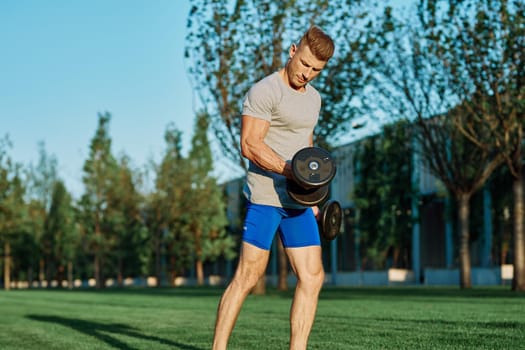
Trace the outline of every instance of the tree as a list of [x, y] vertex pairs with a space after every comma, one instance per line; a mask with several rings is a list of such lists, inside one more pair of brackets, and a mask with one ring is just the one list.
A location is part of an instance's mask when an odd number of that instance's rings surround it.
[[58, 162], [55, 156], [47, 153], [44, 142], [39, 142], [38, 145], [39, 160], [36, 166], [30, 165], [29, 168], [29, 179], [28, 194], [32, 197], [42, 202], [45, 209], [48, 211], [51, 203], [52, 194], [54, 190], [55, 183], [58, 179]]
[[185, 194], [186, 200], [183, 202], [187, 204], [182, 213], [182, 218], [186, 229], [191, 232], [194, 249], [198, 285], [203, 285], [204, 281], [203, 263], [215, 259], [224, 254], [227, 259], [232, 259], [235, 255], [233, 249], [235, 243], [232, 237], [226, 234], [227, 221], [225, 204], [221, 189], [211, 174], [213, 167], [213, 161], [207, 134], [209, 124], [207, 113], [198, 113], [196, 119], [188, 161], [191, 179], [191, 190]]
[[118, 163], [115, 176], [113, 179], [113, 184], [108, 193], [108, 208], [107, 215], [110, 228], [112, 245], [114, 248], [111, 253], [112, 257], [115, 261], [115, 269], [117, 273], [117, 281], [120, 287], [123, 285], [123, 280], [125, 275], [144, 275], [147, 269], [149, 252], [147, 248], [148, 244], [148, 232], [145, 225], [141, 210], [142, 199], [136, 188], [136, 183], [138, 180], [134, 177], [134, 173], [130, 167], [128, 157], [122, 156]]
[[[373, 267], [408, 267], [407, 257], [409, 256], [411, 224], [410, 208], [412, 194], [410, 190], [411, 184], [411, 159], [405, 155], [413, 153], [411, 138], [411, 129], [408, 123], [403, 121], [383, 126], [381, 133], [361, 141], [355, 155], [355, 162], [359, 163], [357, 167], [359, 172], [353, 197], [361, 218], [359, 225], [363, 242], [360, 246], [366, 247], [367, 251], [362, 256], [371, 263], [365, 265]], [[388, 264], [387, 259], [392, 260]]]
[[25, 189], [21, 175], [21, 168], [20, 164], [13, 162], [7, 152], [11, 144], [7, 136], [0, 140], [0, 239], [3, 243], [4, 269], [4, 288], [9, 291], [11, 283], [12, 255], [12, 244], [16, 239], [18, 234], [24, 230], [24, 221], [26, 214], [26, 206], [24, 200]]
[[512, 289], [525, 291], [525, 242], [524, 211], [525, 125], [525, 28], [525, 5], [524, 1], [492, 0], [452, 2], [435, 0], [421, 0], [418, 6], [418, 14], [420, 21], [426, 28], [426, 35], [429, 40], [429, 50], [443, 68], [443, 79], [447, 81], [450, 98], [461, 102], [462, 112], [470, 116], [465, 123], [455, 124], [471, 142], [483, 150], [490, 149], [499, 153], [503, 158], [513, 177], [514, 219], [514, 276]]
[[73, 264], [79, 245], [79, 233], [77, 221], [71, 195], [68, 192], [64, 184], [61, 180], [57, 180], [54, 184], [49, 211], [44, 224], [44, 240], [48, 257], [48, 266], [53, 268], [53, 272], [49, 268], [48, 281], [55, 278], [58, 282], [61, 287], [63, 279], [67, 278], [69, 288], [72, 288], [73, 282]]
[[107, 214], [109, 202], [109, 194], [114, 184], [113, 180], [115, 176], [117, 166], [116, 161], [111, 152], [111, 139], [109, 133], [109, 124], [111, 117], [110, 113], [98, 114], [98, 126], [94, 137], [91, 139], [89, 157], [85, 162], [83, 168], [84, 174], [83, 179], [85, 190], [81, 200], [82, 205], [85, 228], [89, 243], [91, 253], [93, 254], [93, 271], [97, 289], [98, 288], [104, 287], [104, 281], [103, 266], [105, 262], [105, 258], [109, 250], [111, 242], [111, 233], [109, 229]]
[[[241, 101], [251, 85], [262, 78], [278, 70], [284, 65], [290, 43], [298, 41], [309, 25], [316, 24], [333, 36], [337, 51], [325, 70], [313, 84], [320, 89], [324, 102], [315, 136], [316, 145], [327, 148], [349, 129], [349, 120], [359, 113], [359, 97], [366, 83], [366, 74], [363, 70], [362, 62], [367, 50], [366, 41], [362, 40], [368, 1], [350, 0], [289, 0], [277, 2], [268, 0], [237, 1], [231, 2], [212, 0], [192, 0], [192, 7], [188, 19], [187, 47], [185, 53], [188, 63], [190, 76], [206, 112], [209, 116], [211, 130], [220, 145], [221, 153], [242, 169], [246, 169], [246, 164], [241, 155], [239, 142]], [[254, 290], [264, 293], [264, 276]]]
[[43, 230], [43, 226], [46, 214], [45, 209], [40, 201], [33, 199], [27, 199], [27, 178], [23, 178], [25, 180], [23, 185], [26, 189], [24, 196], [24, 206], [22, 209], [22, 222], [17, 234], [13, 242], [11, 251], [13, 260], [13, 277], [19, 280], [26, 279], [30, 287], [33, 281], [33, 272], [37, 270], [39, 260], [42, 255], [41, 238]]
[[[472, 113], [465, 113], [461, 105], [466, 102], [452, 95], [446, 73], [446, 65], [434, 55], [431, 48], [434, 38], [428, 35], [428, 24], [418, 20], [422, 17], [408, 17], [403, 22], [393, 16], [391, 8], [387, 7], [382, 18], [368, 39], [376, 48], [370, 52], [373, 74], [372, 95], [374, 100], [367, 101], [384, 114], [399, 118], [406, 118], [413, 126], [414, 136], [418, 145], [416, 149], [431, 172], [440, 179], [450, 193], [458, 201], [458, 225], [460, 240], [460, 285], [464, 288], [471, 288], [469, 241], [469, 202], [472, 195], [482, 186], [492, 173], [502, 163], [502, 158], [486, 148], [475, 147], [473, 140], [467, 138], [458, 130], [458, 125], [464, 125], [472, 117]], [[481, 139], [488, 137], [487, 133], [477, 127]]]
[[[58, 170], [57, 172], [58, 163], [56, 157], [47, 153], [44, 142], [38, 142], [39, 160], [35, 167], [31, 164], [28, 171], [28, 195], [32, 203], [33, 210], [31, 212], [33, 227], [31, 234], [36, 242], [38, 242], [39, 248], [37, 251], [33, 251], [29, 256], [38, 260], [39, 274], [39, 282], [42, 283], [46, 277], [46, 255], [49, 260], [51, 256], [50, 250], [45, 247], [50, 245], [45, 242], [44, 223], [49, 212], [52, 199], [52, 195], [56, 181], [58, 181]], [[32, 264], [30, 264], [31, 273], [28, 275], [32, 276]], [[41, 207], [41, 210], [36, 210], [37, 207]], [[50, 279], [48, 275], [47, 279]]]
[[263, 0], [225, 2], [213, 0], [192, 0], [192, 8], [189, 15], [186, 54], [190, 75], [206, 111], [209, 115], [211, 129], [220, 143], [222, 153], [244, 168], [239, 146], [240, 120], [240, 102], [251, 85], [265, 76], [278, 70], [284, 65], [290, 44], [298, 41], [309, 25], [316, 24], [333, 36], [336, 46], [336, 52], [325, 71], [314, 83], [323, 95], [324, 104], [316, 134], [318, 145], [329, 146], [348, 130], [348, 121], [358, 113], [358, 98], [365, 85], [365, 73], [362, 68], [362, 60], [365, 56], [366, 48], [362, 39], [368, 1], [289, 0], [278, 2]]
[[84, 211], [84, 220], [88, 228], [87, 234], [94, 258], [93, 266], [97, 289], [104, 286], [105, 275], [102, 269], [107, 268], [111, 271], [116, 271], [118, 284], [122, 286], [125, 266], [129, 269], [136, 268], [132, 273], [144, 273], [147, 265], [147, 254], [144, 247], [147, 240], [147, 234], [142, 218], [140, 205], [141, 199], [136, 189], [135, 179], [129, 165], [129, 160], [124, 154], [119, 162], [111, 153], [111, 139], [109, 133], [109, 124], [111, 117], [109, 112], [99, 116], [99, 124], [90, 146], [90, 155], [84, 166], [84, 182], [86, 191], [81, 201]]
[[191, 264], [192, 248], [192, 238], [190, 233], [182, 230], [182, 223], [181, 218], [184, 208], [191, 205], [184, 203], [184, 194], [191, 190], [189, 168], [186, 160], [182, 154], [182, 132], [170, 124], [166, 129], [164, 137], [166, 145], [166, 150], [159, 165], [155, 167], [155, 189], [149, 200], [147, 220], [149, 228], [153, 235], [152, 241], [155, 258], [155, 271], [159, 286], [163, 279], [165, 259], [168, 259], [169, 276], [170, 284], [174, 284], [177, 275]]

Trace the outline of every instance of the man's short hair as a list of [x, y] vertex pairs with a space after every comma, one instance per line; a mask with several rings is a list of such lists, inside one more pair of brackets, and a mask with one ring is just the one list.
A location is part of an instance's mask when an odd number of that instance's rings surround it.
[[318, 27], [313, 25], [305, 32], [299, 43], [299, 47], [300, 45], [305, 44], [309, 47], [311, 51], [316, 57], [318, 59], [322, 61], [328, 61], [333, 55], [335, 49], [333, 41], [330, 36]]

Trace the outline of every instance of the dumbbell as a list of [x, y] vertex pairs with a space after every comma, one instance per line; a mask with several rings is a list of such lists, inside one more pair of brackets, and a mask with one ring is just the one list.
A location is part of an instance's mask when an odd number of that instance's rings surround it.
[[[301, 204], [308, 206], [314, 206], [320, 204], [328, 197], [330, 181], [334, 178], [336, 171], [335, 163], [329, 152], [321, 148], [315, 147], [308, 147], [300, 150], [294, 156], [291, 163], [293, 180], [287, 180], [287, 190], [291, 198]], [[318, 216], [318, 224], [320, 233], [323, 238], [330, 241], [336, 238], [340, 231], [340, 227], [342, 222], [342, 210], [339, 202], [332, 200], [328, 200], [323, 205]]]
[[338, 201], [333, 200], [329, 200], [323, 204], [318, 220], [319, 231], [322, 237], [327, 240], [330, 241], [336, 238], [339, 234], [342, 221], [342, 210], [340, 205]]
[[335, 163], [329, 152], [319, 147], [308, 147], [300, 150], [293, 156], [291, 164], [293, 180], [287, 180], [287, 190], [290, 197], [300, 204], [308, 206], [314, 206], [322, 202], [328, 197], [330, 181], [334, 178], [336, 171]]

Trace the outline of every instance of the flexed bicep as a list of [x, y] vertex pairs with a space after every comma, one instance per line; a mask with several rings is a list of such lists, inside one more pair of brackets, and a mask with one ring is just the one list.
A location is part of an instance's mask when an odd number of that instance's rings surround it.
[[289, 165], [272, 150], [264, 141], [266, 135], [270, 126], [270, 123], [264, 119], [243, 115], [242, 119], [241, 136], [241, 147], [242, 155], [263, 169], [275, 172], [289, 177]]

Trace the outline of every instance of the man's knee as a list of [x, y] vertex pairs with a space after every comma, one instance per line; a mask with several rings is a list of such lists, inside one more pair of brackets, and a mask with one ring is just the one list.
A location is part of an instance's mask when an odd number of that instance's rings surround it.
[[232, 283], [238, 288], [244, 291], [249, 291], [254, 288], [256, 284], [260, 277], [259, 275], [252, 273], [247, 273], [243, 274], [239, 274], [233, 279]]
[[309, 272], [303, 273], [297, 276], [299, 282], [301, 286], [311, 291], [316, 291], [320, 290], [324, 282], [325, 276], [323, 269], [313, 272]]
[[254, 287], [265, 272], [266, 269], [264, 265], [263, 267], [258, 263], [250, 263], [246, 261], [239, 265], [239, 266], [232, 282], [236, 287], [245, 290], [250, 291]]

